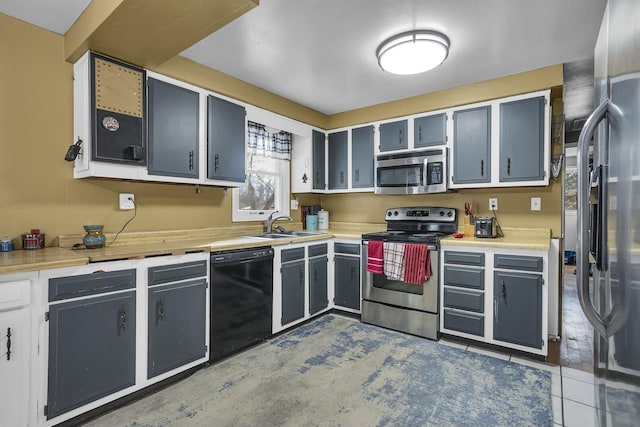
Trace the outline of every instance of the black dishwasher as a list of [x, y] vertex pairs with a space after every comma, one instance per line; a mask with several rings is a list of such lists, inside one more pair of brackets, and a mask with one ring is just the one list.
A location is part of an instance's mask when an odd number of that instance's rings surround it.
[[211, 253], [210, 326], [210, 362], [214, 362], [269, 338], [272, 330], [273, 276], [273, 261], [274, 251], [271, 247], [255, 248]]

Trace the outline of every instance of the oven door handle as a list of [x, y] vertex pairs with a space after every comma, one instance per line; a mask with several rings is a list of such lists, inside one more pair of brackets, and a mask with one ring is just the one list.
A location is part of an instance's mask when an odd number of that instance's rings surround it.
[[[439, 250], [438, 246], [429, 244], [428, 243], [427, 248], [428, 250], [433, 251], [437, 251]], [[364, 240], [362, 242], [363, 245], [368, 246], [368, 242], [370, 241]], [[400, 243], [410, 243], [408, 242], [397, 242]], [[420, 243], [414, 243], [417, 244], [422, 244]], [[365, 253], [364, 255], [366, 256], [367, 254]]]

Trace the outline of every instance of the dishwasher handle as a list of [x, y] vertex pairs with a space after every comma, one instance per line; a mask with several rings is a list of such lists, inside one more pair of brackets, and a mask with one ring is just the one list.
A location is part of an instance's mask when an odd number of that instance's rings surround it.
[[212, 253], [210, 259], [212, 268], [218, 266], [243, 264], [253, 262], [267, 260], [272, 260], [274, 256], [273, 248], [269, 247], [264, 248], [253, 248], [250, 250], [240, 251], [224, 252]]

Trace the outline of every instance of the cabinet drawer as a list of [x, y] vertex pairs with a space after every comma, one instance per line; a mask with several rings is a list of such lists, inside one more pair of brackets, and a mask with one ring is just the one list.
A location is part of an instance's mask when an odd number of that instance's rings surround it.
[[334, 243], [334, 252], [337, 253], [349, 254], [358, 255], [360, 254], [360, 244], [344, 243]]
[[313, 245], [308, 247], [308, 255], [309, 257], [313, 257], [322, 255], [326, 255], [328, 251], [328, 245], [329, 244], [325, 243], [323, 244]]
[[151, 286], [160, 284], [173, 282], [207, 276], [207, 264], [205, 260], [200, 261], [179, 264], [153, 267], [148, 268], [148, 285]]
[[26, 280], [22, 280], [20, 281], [5, 283], [0, 283], [0, 311], [9, 310], [7, 309], [17, 308], [29, 305], [30, 299], [30, 281]]
[[301, 248], [298, 248], [282, 250], [281, 255], [281, 262], [286, 262], [305, 258], [305, 248], [303, 247], [299, 247]]
[[454, 330], [479, 336], [484, 336], [484, 316], [480, 315], [476, 315], [469, 313], [463, 313], [444, 309], [444, 327], [447, 329]]
[[444, 268], [444, 277], [443, 281], [444, 285], [448, 285], [476, 289], [484, 289], [484, 269], [445, 265]]
[[482, 253], [456, 252], [458, 251], [444, 251], [444, 263], [469, 265], [478, 266], [484, 266], [484, 254]]
[[482, 292], [467, 291], [458, 289], [444, 288], [444, 306], [454, 308], [468, 310], [480, 313], [484, 313], [484, 293]]
[[538, 257], [514, 255], [496, 254], [494, 256], [494, 264], [495, 268], [541, 272], [543, 271], [543, 257]]
[[110, 292], [126, 289], [130, 289], [136, 286], [136, 269], [128, 269], [128, 270], [105, 272], [100, 272], [82, 275], [49, 279], [49, 301], [56, 301], [84, 296]]

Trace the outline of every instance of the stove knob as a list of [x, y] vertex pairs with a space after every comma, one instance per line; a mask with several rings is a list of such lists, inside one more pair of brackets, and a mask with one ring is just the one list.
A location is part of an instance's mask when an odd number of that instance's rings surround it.
[[394, 216], [398, 216], [399, 212], [398, 214], [398, 211], [394, 211]]
[[452, 217], [453, 215], [452, 211], [449, 211], [447, 214], [448, 217]]
[[392, 216], [392, 212], [390, 211], [388, 211], [387, 214], [387, 216]]
[[444, 211], [440, 211], [440, 215], [441, 217], [444, 216]]

